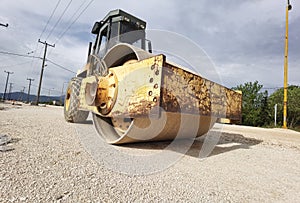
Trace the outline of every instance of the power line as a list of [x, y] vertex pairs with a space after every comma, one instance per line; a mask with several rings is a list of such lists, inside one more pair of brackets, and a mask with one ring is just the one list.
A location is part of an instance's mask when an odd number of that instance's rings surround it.
[[[32, 79], [31, 85], [30, 92], [32, 92], [32, 87], [38, 88], [37, 87], [39, 86], [32, 83], [34, 80], [35, 79], [29, 78]], [[14, 83], [14, 87], [21, 87], [19, 88], [25, 87], [19, 83], [15, 83], [14, 81], [13, 85]], [[41, 90], [44, 91], [49, 91], [49, 88], [42, 87]], [[53, 89], [55, 90], [51, 90], [57, 93], [59, 93], [60, 96], [61, 90], [59, 90]], [[5, 84], [0, 82], [0, 85], [3, 85], [4, 87]]]
[[86, 6], [80, 13], [76, 18], [66, 29], [59, 37], [56, 41], [55, 43], [57, 43], [65, 34], [71, 27], [80, 17], [87, 9], [94, 0], [91, 0]]
[[[46, 41], [47, 41], [50, 36], [60, 21], [63, 16], [70, 5], [72, 1], [73, 0], [71, 0], [61, 15], [58, 20], [55, 24], [46, 38], [45, 42]], [[48, 20], [48, 21], [46, 26], [49, 24], [50, 18], [51, 20], [57, 8], [61, 1], [62, 0], [59, 0], [56, 5], [49, 19]], [[45, 27], [39, 38], [40, 39], [46, 28], [46, 27]], [[32, 59], [31, 65], [33, 68], [33, 61]], [[41, 49], [39, 56], [40, 54], [41, 56], [42, 51]], [[37, 42], [36, 51], [37, 49], [38, 44]]]
[[67, 10], [71, 4], [73, 0], [70, 0], [68, 4], [65, 8], [63, 12], [60, 16], [56, 23], [55, 24], [46, 38], [46, 40], [50, 37], [56, 27], [61, 20]]
[[[61, 39], [68, 31], [72, 26], [80, 17], [87, 9], [94, 0], [91, 0], [86, 6], [79, 14], [64, 31], [60, 33], [58, 38], [56, 39], [55, 44], [57, 44], [60, 39], [61, 41]], [[82, 3], [74, 13], [70, 19], [69, 23], [72, 20], [73, 18], [78, 12], [84, 4], [85, 2], [84, 0]], [[50, 50], [49, 56], [52, 52]]]
[[[73, 14], [69, 20], [67, 24], [68, 24], [72, 21], [75, 16], [86, 2], [86, 0], [83, 0], [79, 7], [77, 9]], [[62, 33], [63, 33], [64, 32], [60, 33], [59, 37]]]
[[[49, 91], [49, 89], [53, 89], [54, 92], [60, 93], [60, 91], [52, 88], [48, 88], [42, 87], [44, 88], [40, 88], [45, 91], [45, 90]], [[33, 84], [30, 86], [37, 87], [39, 87], [37, 85], [33, 85]]]
[[[85, 0], [84, 0], [78, 8], [73, 14], [68, 23], [70, 22], [71, 22], [66, 29], [60, 33], [58, 38], [56, 39], [55, 44], [57, 44], [57, 43], [66, 33], [79, 18], [87, 9], [94, 0], [91, 0], [86, 6], [79, 14], [72, 22], [71, 21], [83, 6], [85, 4]], [[50, 50], [49, 56], [52, 52]]]
[[77, 74], [75, 73], [77, 72], [75, 72], [60, 65], [54, 62], [49, 59], [46, 59], [47, 62], [49, 62], [54, 65], [60, 68], [69, 72]]
[[[0, 50], [0, 54], [4, 54], [9, 55], [18, 56], [28, 58], [33, 58], [42, 59], [44, 58], [38, 57], [25, 55], [16, 53], [1, 51]], [[51, 63], [59, 68], [64, 69], [62, 70], [70, 71], [68, 72], [75, 73], [75, 74], [77, 73], [73, 71], [60, 65], [49, 59], [44, 59], [47, 61]], [[20, 65], [19, 63], [18, 65]], [[7, 65], [6, 67], [8, 67]]]
[[[31, 73], [33, 73], [35, 65], [36, 65], [36, 60], [34, 63], [35, 56], [36, 58], [36, 54], [38, 51], [38, 42], [34, 51], [34, 56], [31, 61], [30, 68], [31, 66]], [[39, 55], [40, 56], [41, 56], [42, 50], [41, 48]]]
[[[40, 35], [39, 38], [40, 39], [48, 26], [49, 23], [53, 16], [55, 12], [58, 7], [59, 3], [60, 5], [61, 0], [58, 0], [58, 1], [50, 16], [47, 21], [47, 22]], [[36, 43], [36, 47], [34, 51], [35, 52], [34, 56], [35, 58], [36, 57], [36, 53], [38, 49], [38, 43]], [[32, 58], [31, 63], [32, 71], [33, 73], [33, 68], [35, 64], [35, 62], [33, 66], [33, 64], [34, 58]], [[41, 49], [39, 56], [41, 55], [42, 51]]]
[[31, 62], [23, 62], [25, 63], [20, 63], [12, 65], [8, 65], [2, 66], [2, 68], [6, 68], [11, 67], [22, 65], [30, 63]]
[[11, 55], [23, 57], [28, 58], [32, 58], [43, 59], [40, 57], [30, 56], [22, 54], [15, 53], [3, 51], [0, 51], [0, 54]]
[[[0, 51], [0, 54], [2, 54], [16, 56], [27, 58], [38, 59], [43, 59], [40, 57], [32, 56], [21, 54], [15, 53], [4, 51]], [[32, 64], [32, 61], [31, 62]]]
[[47, 27], [55, 12], [58, 7], [59, 3], [60, 5], [61, 0], [58, 0], [58, 1], [49, 18], [48, 19], [48, 20], [42, 32], [39, 37], [39, 40], [41, 38]]

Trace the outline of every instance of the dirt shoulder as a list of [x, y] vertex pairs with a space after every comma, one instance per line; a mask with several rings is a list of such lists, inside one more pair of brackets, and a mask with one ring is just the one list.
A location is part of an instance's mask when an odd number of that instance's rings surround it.
[[234, 133], [241, 134], [246, 137], [257, 139], [263, 141], [263, 144], [275, 145], [280, 146], [284, 145], [285, 147], [289, 147], [299, 149], [300, 151], [300, 132], [295, 131], [287, 129], [277, 128], [262, 128], [245, 126], [229, 125], [224, 125], [223, 131], [227, 133]]
[[[117, 172], [106, 167], [105, 163], [110, 155], [108, 150], [99, 155], [101, 161], [96, 161], [86, 149], [80, 140], [84, 135], [79, 136], [75, 124], [66, 123], [64, 120], [62, 107], [40, 107], [25, 105], [20, 106], [0, 103], [0, 134], [5, 134], [12, 138], [9, 145], [14, 149], [0, 153], [0, 202], [150, 202], [279, 202], [299, 202], [300, 178], [300, 133], [291, 130], [275, 129], [266, 129], [232, 125], [216, 126], [211, 141], [218, 141], [212, 151], [204, 158], [199, 158], [199, 154], [205, 146], [206, 137], [195, 140], [186, 153], [173, 151], [182, 157], [164, 170], [148, 175], [130, 175]], [[154, 143], [144, 143], [121, 146], [112, 146], [114, 150], [119, 150], [124, 154], [134, 153], [142, 156], [153, 153], [160, 153], [165, 150], [170, 142], [156, 142]], [[117, 161], [126, 163], [127, 156], [120, 157], [114, 157]], [[155, 165], [158, 160], [154, 160], [151, 164]], [[184, 141], [179, 146], [184, 146]]]

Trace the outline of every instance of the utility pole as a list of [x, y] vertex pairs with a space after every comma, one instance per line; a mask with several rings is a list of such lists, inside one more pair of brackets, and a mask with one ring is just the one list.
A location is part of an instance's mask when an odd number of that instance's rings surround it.
[[60, 97], [61, 104], [63, 104], [63, 100], [64, 86], [66, 84], [68, 84], [68, 82], [63, 82], [62, 90], [61, 95], [61, 99]]
[[27, 78], [27, 80], [29, 80], [28, 94], [27, 97], [27, 103], [29, 103], [30, 91], [30, 89], [32, 81], [33, 81], [35, 80], [31, 78]]
[[22, 88], [21, 93], [18, 99], [19, 101], [23, 101], [23, 95], [25, 90], [25, 86], [23, 86], [23, 90]]
[[9, 90], [9, 94], [8, 98], [10, 101], [11, 97], [11, 93], [12, 89], [13, 85], [12, 87], [13, 83], [9, 83], [10, 85]]
[[288, 16], [289, 12], [292, 8], [291, 3], [290, 5], [290, 0], [287, 1], [286, 10], [286, 26], [285, 43], [285, 49], [284, 66], [284, 96], [283, 119], [283, 128], [287, 129], [287, 110], [288, 90]]
[[39, 83], [37, 96], [36, 105], [38, 105], [39, 101], [40, 94], [42, 81], [43, 74], [45, 65], [46, 56], [47, 48], [48, 46], [53, 47], [55, 47], [55, 44], [52, 45], [47, 43], [46, 41], [44, 42], [40, 41], [40, 40], [39, 38], [38, 42], [43, 44], [45, 45], [44, 54], [42, 66], [40, 77]]
[[51, 90], [54, 90], [54, 88], [50, 88], [48, 94], [48, 100], [49, 104], [51, 101], [50, 94], [51, 96], [50, 92], [51, 94]]
[[8, 27], [8, 24], [7, 23], [5, 24], [0, 23], [0, 26]]
[[9, 79], [9, 75], [12, 74], [13, 74], [13, 72], [5, 71], [3, 72], [7, 73], [7, 75], [5, 89], [3, 96], [3, 100], [7, 99], [5, 98], [6, 96], [7, 86]]

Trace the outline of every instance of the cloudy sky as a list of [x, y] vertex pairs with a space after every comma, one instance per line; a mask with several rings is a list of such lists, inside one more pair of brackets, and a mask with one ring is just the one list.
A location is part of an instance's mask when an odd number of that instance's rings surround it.
[[[28, 82], [26, 78], [34, 78], [31, 94], [36, 94], [42, 61], [31, 57], [42, 57], [44, 46], [38, 40], [46, 41], [51, 44], [55, 44], [55, 48], [48, 47], [47, 58], [56, 63], [74, 72], [82, 68], [86, 62], [88, 42], [94, 40], [94, 36], [89, 33], [95, 21], [99, 21], [111, 10], [120, 8], [147, 21], [147, 29], [151, 29], [168, 31], [179, 34], [194, 42], [205, 51], [212, 61], [225, 86], [231, 87], [251, 81], [257, 80], [272, 92], [272, 88], [283, 87], [283, 70], [285, 23], [285, 7], [287, 2], [283, 0], [220, 0], [216, 1], [208, 0], [192, 0], [188, 1], [170, 0], [154, 0], [148, 1], [130, 0], [126, 1], [120, 0], [108, 1], [92, 0], [1, 0], [0, 15], [0, 24], [10, 24], [7, 28], [0, 26], [0, 92], [4, 91], [6, 75], [3, 70], [15, 72], [11, 76], [9, 81], [13, 83], [13, 91], [20, 91], [24, 85], [27, 93]], [[293, 9], [289, 15], [290, 20], [289, 67], [289, 84], [300, 85], [300, 1], [292, 0]], [[51, 95], [60, 95], [64, 83], [74, 76], [72, 72], [62, 69], [47, 61], [42, 86], [42, 94], [47, 95], [51, 88]], [[24, 57], [4, 54], [8, 52], [28, 56]]]

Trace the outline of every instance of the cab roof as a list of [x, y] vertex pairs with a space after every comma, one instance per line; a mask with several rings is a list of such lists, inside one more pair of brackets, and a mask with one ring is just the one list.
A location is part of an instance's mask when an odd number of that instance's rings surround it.
[[127, 18], [131, 21], [135, 22], [139, 22], [139, 24], [144, 26], [145, 28], [146, 26], [146, 22], [126, 12], [120, 9], [116, 9], [111, 11], [103, 18], [102, 22], [107, 22], [110, 18], [119, 17], [119, 16]]
[[97, 34], [102, 26], [108, 23], [109, 21], [113, 22], [117, 22], [124, 21], [132, 23], [130, 24], [135, 24], [138, 28], [144, 30], [146, 27], [146, 22], [124, 11], [120, 9], [110, 11], [100, 22], [97, 22], [95, 23], [93, 29], [92, 27], [92, 32], [93, 34]]

